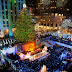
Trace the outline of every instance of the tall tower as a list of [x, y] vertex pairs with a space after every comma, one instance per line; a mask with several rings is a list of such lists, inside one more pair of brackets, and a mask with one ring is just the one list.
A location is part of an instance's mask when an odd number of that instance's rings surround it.
[[22, 10], [24, 2], [25, 3], [26, 3], [25, 0], [0, 0], [0, 29], [2, 33], [5, 29], [9, 29], [10, 25], [11, 27], [11, 22], [13, 24], [16, 20], [18, 16], [20, 11]]

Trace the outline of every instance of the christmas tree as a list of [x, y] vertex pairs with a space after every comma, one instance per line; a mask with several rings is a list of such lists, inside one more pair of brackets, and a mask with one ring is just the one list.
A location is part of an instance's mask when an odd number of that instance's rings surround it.
[[34, 41], [35, 37], [34, 25], [33, 24], [31, 15], [29, 14], [27, 9], [23, 9], [20, 13], [20, 15], [19, 15], [17, 20], [15, 24], [16, 31], [15, 32], [14, 36], [18, 42], [30, 42]]

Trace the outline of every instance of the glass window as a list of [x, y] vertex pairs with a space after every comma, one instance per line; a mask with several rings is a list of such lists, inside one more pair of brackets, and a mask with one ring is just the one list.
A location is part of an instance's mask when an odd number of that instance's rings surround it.
[[4, 14], [4, 11], [2, 11], [2, 14]]
[[7, 0], [5, 0], [5, 4], [7, 4]]
[[4, 15], [3, 18], [4, 20]]
[[11, 16], [11, 20], [13, 21], [13, 16]]
[[7, 6], [6, 4], [6, 8], [7, 10]]
[[40, 24], [43, 25], [43, 23]]
[[3, 21], [3, 24], [5, 24], [5, 21]]
[[7, 24], [7, 27], [9, 27], [9, 24]]
[[43, 25], [46, 26], [46, 24]]
[[12, 0], [11, 2], [11, 11], [12, 9]]
[[3, 11], [4, 7], [2, 4], [2, 9]]
[[15, 9], [16, 11], [16, 6]]
[[8, 14], [8, 9], [6, 12], [7, 16]]
[[57, 28], [57, 23], [56, 26]]
[[5, 27], [5, 24], [2, 26]]
[[53, 27], [53, 23], [52, 22], [51, 27]]
[[46, 25], [49, 26], [49, 23]]
[[3, 3], [3, 0], [0, 1]]
[[23, 3], [21, 3], [21, 9], [23, 9]]
[[6, 16], [8, 20], [8, 15], [6, 15]]
[[15, 13], [16, 15], [16, 11], [15, 9]]
[[8, 25], [8, 20], [7, 23]]
[[15, 22], [16, 20], [16, 15], [15, 17]]

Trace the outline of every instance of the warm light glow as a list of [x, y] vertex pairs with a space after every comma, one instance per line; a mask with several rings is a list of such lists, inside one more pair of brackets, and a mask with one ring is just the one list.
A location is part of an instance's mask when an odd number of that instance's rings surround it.
[[31, 57], [29, 53], [26, 53], [28, 54], [24, 57], [26, 58], [30, 58]]
[[35, 46], [35, 42], [31, 42], [29, 43], [28, 43], [24, 45], [23, 46], [23, 50], [27, 51], [34, 52]]

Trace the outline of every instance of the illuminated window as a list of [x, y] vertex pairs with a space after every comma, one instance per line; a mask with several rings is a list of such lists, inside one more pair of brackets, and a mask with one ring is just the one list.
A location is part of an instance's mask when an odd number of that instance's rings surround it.
[[5, 27], [5, 24], [2, 26]]
[[16, 3], [16, 1], [13, 2]]

